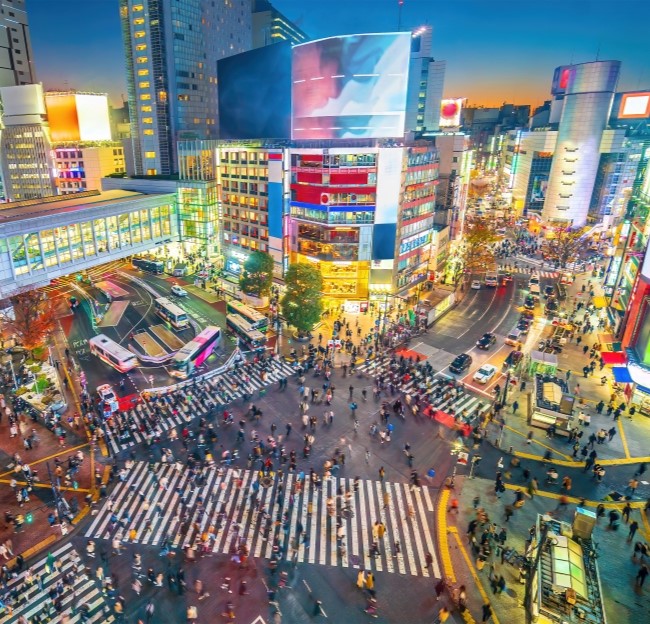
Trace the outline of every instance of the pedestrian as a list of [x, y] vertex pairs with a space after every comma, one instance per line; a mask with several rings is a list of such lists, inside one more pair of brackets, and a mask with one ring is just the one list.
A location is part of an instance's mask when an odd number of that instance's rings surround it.
[[438, 613], [438, 618], [436, 624], [444, 624], [448, 620], [450, 616], [450, 612], [446, 607], [442, 607], [440, 611]]
[[629, 522], [629, 518], [631, 511], [631, 506], [629, 502], [627, 502], [624, 507], [622, 511], [622, 515], [626, 524]]
[[517, 400], [514, 400], [512, 404], [512, 411], [515, 415], [519, 408], [519, 404]]
[[645, 579], [648, 575], [649, 571], [648, 567], [644, 562], [640, 568], [636, 577], [636, 586], [640, 588], [643, 586]]
[[608, 431], [609, 441], [611, 442], [613, 438], [616, 434], [617, 432], [615, 427], [613, 425]]
[[487, 601], [483, 604], [482, 609], [482, 620], [480, 620], [484, 623], [489, 621], [492, 616], [492, 609], [489, 602]]
[[436, 583], [434, 587], [436, 596], [436, 601], [439, 601], [441, 596], [444, 591], [445, 585], [445, 580], [441, 577]]
[[629, 543], [633, 540], [634, 536], [637, 531], [639, 527], [638, 521], [634, 520], [629, 526], [629, 531], [627, 541]]
[[365, 570], [359, 570], [356, 583], [357, 587], [361, 590], [363, 590], [364, 586], [365, 586], [366, 574]]
[[637, 479], [633, 477], [628, 483], [628, 487], [627, 488], [632, 496], [635, 492], [638, 486], [638, 481]]
[[380, 481], [384, 482], [385, 472], [384, 468], [385, 467], [381, 466], [378, 472], [379, 474]]
[[433, 562], [433, 558], [431, 553], [429, 552], [427, 552], [425, 556], [425, 566], [426, 568], [430, 568], [432, 566]]

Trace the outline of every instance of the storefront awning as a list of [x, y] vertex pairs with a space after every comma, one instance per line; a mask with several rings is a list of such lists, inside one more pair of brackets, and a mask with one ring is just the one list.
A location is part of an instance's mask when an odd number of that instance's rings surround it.
[[606, 308], [608, 306], [608, 302], [606, 298], [602, 296], [597, 296], [593, 298], [592, 303], [596, 309]]
[[626, 354], [620, 351], [616, 352], [605, 351], [601, 352], [601, 357], [605, 364], [612, 365], [616, 365], [625, 364], [627, 361]]
[[614, 335], [610, 333], [600, 333], [596, 336], [598, 337], [598, 342], [602, 345], [610, 344], [614, 342], [616, 340]]
[[632, 383], [633, 381], [628, 369], [627, 366], [613, 366], [612, 369], [615, 381], [619, 383]]

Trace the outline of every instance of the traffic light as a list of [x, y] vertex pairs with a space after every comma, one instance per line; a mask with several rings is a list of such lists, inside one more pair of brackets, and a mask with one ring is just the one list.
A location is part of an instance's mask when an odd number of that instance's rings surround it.
[[25, 519], [26, 523], [31, 524], [33, 521], [33, 514], [30, 512], [26, 514]]

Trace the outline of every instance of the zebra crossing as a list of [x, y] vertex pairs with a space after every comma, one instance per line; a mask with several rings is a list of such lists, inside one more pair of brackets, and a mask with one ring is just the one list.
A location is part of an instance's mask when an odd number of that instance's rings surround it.
[[520, 274], [524, 275], [537, 274], [541, 277], [545, 278], [552, 279], [559, 277], [560, 273], [554, 270], [540, 270], [539, 267], [531, 266], [521, 266], [517, 268], [513, 268], [512, 266], [504, 267], [506, 266], [500, 266], [499, 269], [501, 271], [509, 271], [514, 274]]
[[[461, 415], [466, 422], [470, 423], [476, 419], [481, 420], [483, 415], [491, 408], [488, 403], [476, 396], [465, 391], [452, 390], [444, 391], [444, 387], [450, 379], [442, 375], [438, 375], [429, 378], [428, 395], [430, 404], [434, 409], [449, 413]], [[385, 359], [366, 362], [356, 367], [356, 370], [373, 377], [383, 377], [390, 378], [394, 373], [390, 366], [390, 361]], [[409, 381], [400, 385], [401, 392], [412, 399], [416, 391], [420, 390], [421, 381], [412, 376]], [[440, 396], [436, 396], [436, 390], [443, 390]]]
[[[279, 478], [262, 479], [258, 488], [259, 473], [252, 470], [207, 468], [203, 485], [190, 490], [187, 470], [168, 464], [157, 464], [153, 472], [145, 462], [134, 464], [127, 479], [116, 487], [108, 502], [102, 507], [85, 534], [88, 538], [111, 539], [178, 548], [198, 547], [210, 553], [233, 553], [244, 540], [252, 557], [271, 558], [276, 537], [281, 539], [283, 557], [299, 563], [370, 569], [408, 575], [440, 578], [440, 567], [435, 555], [432, 526], [434, 506], [430, 489], [425, 486], [415, 488], [403, 483], [360, 480], [356, 493], [353, 479], [333, 476], [316, 485], [296, 474], [288, 473], [280, 489]], [[351, 491], [350, 512], [342, 509], [339, 518], [329, 510], [340, 488]], [[379, 538], [379, 555], [370, 556], [374, 522], [381, 522], [386, 528], [383, 538]], [[190, 516], [181, 520], [182, 493]], [[344, 533], [339, 545], [337, 521], [341, 521]], [[433, 556], [432, 566], [426, 566], [427, 552]], [[395, 548], [395, 541], [399, 541], [399, 554]], [[253, 500], [256, 489], [258, 504]], [[390, 503], [385, 505], [386, 492]]]
[[[114, 414], [105, 431], [106, 441], [114, 454], [133, 446], [146, 441], [150, 433], [159, 435], [179, 425], [186, 425], [195, 418], [207, 415], [209, 410], [201, 400], [191, 400], [194, 396], [191, 386], [182, 390], [183, 400], [176, 405], [166, 399], [168, 395], [158, 402], [158, 407], [162, 414], [156, 414], [154, 410], [153, 397], [120, 414]], [[268, 386], [279, 382], [281, 378], [292, 375], [295, 371], [289, 363], [275, 359], [271, 360], [266, 371], [258, 365], [252, 365], [246, 369], [241, 367], [228, 370], [210, 379], [197, 382], [198, 393], [206, 396], [216, 405], [224, 406], [244, 397], [263, 393]]]
[[[69, 619], [64, 620], [70, 624], [78, 624], [83, 621], [90, 624], [102, 622], [111, 623], [115, 620], [100, 584], [94, 580], [92, 571], [85, 567], [72, 544], [69, 542], [27, 568], [16, 578], [9, 580], [0, 592], [4, 608], [0, 609], [0, 620], [5, 624], [17, 623], [21, 617], [28, 622], [35, 621], [36, 616], [40, 616], [40, 620], [58, 624], [67, 615]], [[73, 574], [74, 582], [72, 588], [64, 590], [61, 602], [63, 608], [59, 611], [55, 610], [48, 592], [69, 573]], [[84, 621], [78, 608], [87, 604], [88, 615]]]

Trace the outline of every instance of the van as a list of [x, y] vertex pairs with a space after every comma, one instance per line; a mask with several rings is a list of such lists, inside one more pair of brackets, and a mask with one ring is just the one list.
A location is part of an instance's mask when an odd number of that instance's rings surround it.
[[529, 285], [529, 294], [533, 296], [534, 297], [539, 298], [541, 293], [539, 284], [531, 283]]
[[529, 287], [532, 285], [538, 285], [539, 287], [540, 280], [539, 275], [535, 273], [536, 274], [532, 274], [529, 280]]
[[505, 339], [505, 343], [512, 346], [517, 346], [521, 341], [522, 332], [519, 328], [515, 327], [508, 333]]
[[488, 287], [497, 287], [498, 285], [498, 275], [495, 273], [487, 273], [485, 279], [485, 285]]

